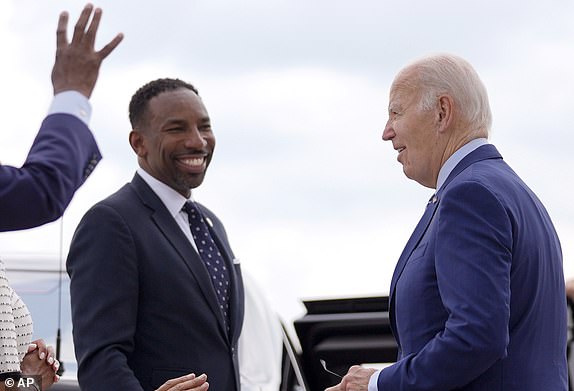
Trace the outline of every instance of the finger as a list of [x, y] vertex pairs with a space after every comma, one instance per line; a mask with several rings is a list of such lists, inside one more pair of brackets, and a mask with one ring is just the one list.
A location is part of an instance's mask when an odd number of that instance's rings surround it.
[[67, 36], [67, 31], [68, 17], [69, 17], [68, 13], [64, 11], [60, 14], [56, 33], [57, 37], [57, 47], [58, 49], [63, 48], [68, 45]]
[[180, 383], [175, 387], [180, 387], [176, 389], [180, 389], [187, 390], [202, 391], [207, 390], [209, 387], [209, 383], [205, 380], [207, 380], [207, 375], [204, 374], [194, 379], [188, 380], [182, 383]]
[[200, 386], [196, 387], [192, 387], [191, 390], [198, 391], [205, 391], [209, 389], [209, 384], [210, 383], [206, 382]]
[[38, 355], [38, 356], [40, 360], [43, 360], [47, 357], [46, 356], [47, 347], [44, 340], [43, 339], [39, 339], [32, 342], [33, 343], [37, 345]]
[[205, 383], [206, 383], [207, 378], [207, 374], [203, 374], [199, 376], [193, 379], [193, 378], [185, 382], [184, 385], [194, 387], [198, 387]]
[[74, 32], [72, 40], [72, 43], [76, 43], [82, 40], [84, 35], [86, 26], [92, 12], [93, 5], [88, 3], [83, 9], [79, 18], [75, 25]]
[[86, 33], [87, 43], [93, 47], [94, 47], [95, 43], [96, 35], [98, 29], [102, 14], [102, 10], [100, 8], [96, 8], [93, 17]]
[[171, 382], [171, 384], [177, 384], [181, 383], [185, 381], [192, 380], [196, 378], [196, 375], [193, 373], [176, 378], [171, 379], [167, 382]]
[[119, 44], [123, 39], [123, 34], [119, 33], [115, 38], [100, 50], [97, 54], [99, 55], [100, 59], [101, 60], [105, 59]]
[[27, 353], [28, 353], [32, 352], [38, 348], [37, 344], [33, 343], [33, 342], [29, 344], [27, 349]]
[[53, 368], [54, 372], [57, 372], [58, 371], [60, 366], [60, 362], [56, 359], [53, 364], [52, 366], [52, 370]]
[[176, 378], [170, 379], [160, 386], [156, 391], [165, 391], [169, 390], [174, 386], [178, 385], [186, 380], [195, 378], [195, 374], [191, 373], [191, 374], [186, 375]]
[[46, 347], [45, 341], [44, 340], [40, 338], [40, 339], [35, 340], [31, 342], [31, 344], [35, 344], [39, 348], [45, 349]]
[[55, 352], [53, 346], [49, 345], [51, 346], [47, 346], [47, 362], [50, 366], [51, 365], [54, 363], [55, 359]]

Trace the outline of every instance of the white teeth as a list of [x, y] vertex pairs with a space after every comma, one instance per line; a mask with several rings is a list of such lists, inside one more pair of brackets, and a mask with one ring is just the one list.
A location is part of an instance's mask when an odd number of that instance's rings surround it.
[[190, 166], [200, 166], [203, 164], [204, 160], [204, 159], [202, 156], [201, 158], [197, 158], [183, 159], [182, 162], [187, 165]]
[[402, 148], [398, 148], [397, 150], [399, 153], [403, 151], [405, 148], [406, 147], [400, 147]]

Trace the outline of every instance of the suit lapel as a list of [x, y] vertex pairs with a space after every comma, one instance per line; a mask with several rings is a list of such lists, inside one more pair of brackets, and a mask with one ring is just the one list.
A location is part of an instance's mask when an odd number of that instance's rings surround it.
[[416, 248], [430, 224], [439, 204], [438, 197], [435, 202], [430, 201], [426, 208], [413, 233], [409, 239], [400, 257], [392, 277], [390, 291], [390, 299], [389, 314], [392, 328], [394, 329], [396, 338], [400, 349], [400, 344], [398, 336], [396, 332], [396, 322], [394, 310], [395, 302], [395, 291], [397, 282], [401, 275], [405, 267], [412, 252]]
[[420, 241], [427, 229], [439, 204], [438, 198], [436, 202], [429, 202], [424, 213], [408, 241], [400, 257], [392, 277], [391, 284], [391, 299], [395, 289], [396, 283], [403, 271], [409, 257]]
[[154, 223], [180, 255], [198, 284], [205, 299], [218, 321], [221, 332], [227, 337], [224, 321], [210, 277], [206, 268], [199, 256], [183, 232], [168, 211], [163, 203], [139, 175], [136, 174], [131, 183], [142, 201], [147, 206], [152, 210], [150, 217]]

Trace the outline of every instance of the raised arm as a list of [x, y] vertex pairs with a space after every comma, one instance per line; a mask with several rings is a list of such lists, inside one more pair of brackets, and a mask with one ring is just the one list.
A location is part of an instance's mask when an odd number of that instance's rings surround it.
[[0, 231], [10, 231], [35, 227], [57, 219], [63, 214], [75, 192], [84, 182], [102, 157], [94, 138], [82, 113], [86, 110], [76, 110], [74, 106], [89, 106], [87, 99], [93, 91], [102, 61], [112, 52], [124, 36], [119, 34], [99, 51], [95, 51], [94, 43], [101, 17], [101, 11], [88, 4], [83, 10], [76, 24], [71, 43], [67, 41], [67, 29], [68, 15], [65, 11], [60, 15], [57, 31], [57, 50], [55, 63], [52, 72], [52, 79], [55, 96], [50, 115], [44, 120], [23, 166], [19, 168], [0, 164]]

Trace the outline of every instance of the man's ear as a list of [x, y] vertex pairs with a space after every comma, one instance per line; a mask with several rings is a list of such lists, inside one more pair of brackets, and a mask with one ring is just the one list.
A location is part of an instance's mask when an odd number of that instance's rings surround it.
[[453, 99], [448, 95], [441, 95], [438, 99], [438, 114], [437, 123], [439, 128], [439, 132], [442, 132], [449, 128], [452, 123], [453, 119], [453, 115], [454, 105]]
[[129, 142], [132, 148], [139, 158], [144, 157], [145, 157], [147, 153], [145, 146], [144, 137], [141, 131], [135, 129], [130, 132], [129, 137]]

